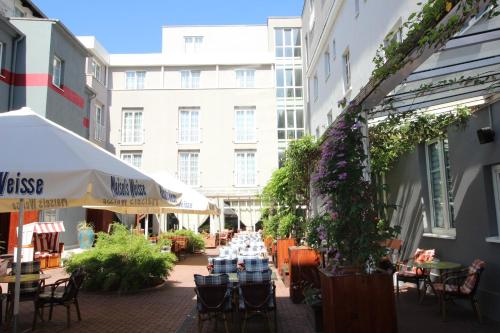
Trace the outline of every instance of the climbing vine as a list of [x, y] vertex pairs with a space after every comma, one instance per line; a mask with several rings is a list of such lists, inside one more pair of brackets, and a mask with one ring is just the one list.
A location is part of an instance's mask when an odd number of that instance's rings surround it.
[[437, 138], [446, 138], [447, 131], [450, 126], [464, 127], [471, 115], [471, 110], [467, 107], [458, 107], [456, 112], [452, 112], [438, 115], [426, 113], [417, 114], [406, 112], [391, 114], [383, 121], [369, 128], [370, 148], [370, 157], [372, 172], [377, 175], [388, 172], [395, 161], [396, 161], [403, 155], [414, 150], [417, 144], [422, 143]]

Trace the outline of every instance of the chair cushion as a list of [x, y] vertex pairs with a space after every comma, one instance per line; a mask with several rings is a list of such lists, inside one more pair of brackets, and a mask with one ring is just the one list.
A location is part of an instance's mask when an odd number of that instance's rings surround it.
[[247, 271], [247, 270], [240, 272], [238, 272], [238, 280], [240, 284], [243, 284], [259, 282], [270, 281], [271, 279], [271, 272], [268, 268], [267, 270], [261, 271]]
[[237, 272], [237, 258], [233, 258], [235, 259], [216, 259], [212, 261], [213, 267], [212, 273], [233, 273]]
[[248, 259], [246, 258], [242, 260], [246, 271], [251, 272], [260, 272], [265, 271], [269, 269], [269, 263], [267, 258], [263, 259], [258, 258], [254, 259]]
[[214, 274], [207, 276], [203, 276], [195, 273], [194, 278], [195, 283], [197, 286], [216, 285], [224, 285], [229, 283], [229, 276], [226, 274]]
[[474, 261], [469, 268], [469, 273], [463, 284], [460, 287], [460, 292], [464, 294], [468, 294], [472, 292], [472, 291], [476, 285], [478, 277], [476, 273], [485, 267], [485, 262], [481, 260], [478, 259], [474, 260]]

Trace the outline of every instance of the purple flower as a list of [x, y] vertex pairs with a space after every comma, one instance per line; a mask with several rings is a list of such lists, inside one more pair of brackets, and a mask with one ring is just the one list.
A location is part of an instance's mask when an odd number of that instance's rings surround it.
[[334, 211], [335, 212], [333, 212], [330, 214], [332, 219], [335, 220], [338, 218], [338, 213]]
[[346, 166], [347, 166], [348, 162], [347, 164], [347, 161], [343, 160], [336, 163], [337, 167], [342, 168]]
[[340, 174], [339, 173], [338, 178], [340, 180], [344, 180], [346, 179], [348, 174], [345, 172]]

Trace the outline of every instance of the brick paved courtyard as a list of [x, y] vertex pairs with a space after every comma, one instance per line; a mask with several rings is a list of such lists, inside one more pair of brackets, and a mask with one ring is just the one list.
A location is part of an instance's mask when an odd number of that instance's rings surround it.
[[[79, 298], [83, 320], [79, 323], [76, 319], [76, 312], [72, 310], [72, 325], [70, 329], [66, 329], [66, 316], [64, 307], [59, 307], [54, 310], [54, 319], [50, 322], [39, 323], [37, 332], [197, 332], [193, 274], [206, 274], [207, 255], [197, 255], [187, 257], [178, 263], [166, 283], [159, 287], [145, 291], [121, 296], [113, 293], [81, 293]], [[418, 304], [414, 290], [410, 288], [402, 294], [397, 302], [399, 328], [401, 332], [455, 332], [500, 333], [500, 324], [487, 319], [482, 325], [476, 322], [472, 311], [456, 305], [449, 305], [449, 321], [442, 323], [434, 297], [428, 297], [423, 304]], [[278, 324], [279, 332], [294, 333], [306, 333], [313, 332], [306, 317], [306, 304], [293, 304], [288, 297], [288, 290], [281, 281], [277, 281]], [[33, 303], [21, 304], [22, 329], [30, 330], [33, 313]], [[248, 332], [267, 332], [265, 320], [256, 318], [248, 327]], [[51, 275], [49, 283], [64, 275], [62, 269], [45, 271]], [[203, 332], [215, 332], [215, 324], [206, 323]], [[223, 333], [223, 325], [219, 322], [218, 331]], [[213, 249], [207, 253], [214, 254]]]

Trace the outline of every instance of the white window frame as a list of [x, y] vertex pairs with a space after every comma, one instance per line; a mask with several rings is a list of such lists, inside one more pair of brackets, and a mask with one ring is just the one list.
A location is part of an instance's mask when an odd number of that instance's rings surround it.
[[200, 88], [201, 72], [200, 70], [182, 70], [180, 71], [181, 75], [181, 89], [196, 89]]
[[99, 141], [104, 142], [106, 139], [105, 124], [106, 118], [105, 120], [104, 108], [102, 105], [98, 104], [95, 105], [94, 126], [94, 138]]
[[184, 49], [185, 53], [189, 54], [190, 53], [198, 53], [200, 50], [203, 44], [203, 36], [184, 36]]
[[324, 53], [324, 57], [325, 75], [325, 80], [326, 82], [329, 78], [331, 74], [331, 59], [329, 50], [329, 46], [327, 46], [327, 48]]
[[92, 59], [92, 65], [91, 63], [92, 71], [92, 76], [98, 81], [102, 83], [104, 82], [103, 77], [103, 67], [99, 62], [94, 59]]
[[[140, 145], [144, 143], [144, 116], [143, 109], [124, 108], [122, 111], [121, 142], [122, 145]], [[132, 133], [130, 135], [126, 135], [127, 133], [125, 126], [125, 121], [126, 119], [125, 114], [130, 112], [132, 115], [132, 124], [131, 129]], [[141, 127], [135, 133], [135, 125], [136, 119], [135, 114], [141, 113]], [[132, 138], [129, 140], [127, 139]]]
[[[234, 182], [236, 187], [255, 187], [257, 183], [257, 165], [256, 150], [235, 150], [235, 173], [234, 171], [235, 176], [235, 180]], [[244, 173], [245, 173], [243, 178], [245, 178], [241, 184], [239, 181], [238, 159], [238, 155], [244, 154], [245, 169]], [[250, 175], [248, 171], [248, 161], [249, 155], [253, 155], [254, 161], [254, 169], [253, 182], [250, 182]]]
[[[178, 119], [179, 117], [178, 126], [178, 140], [180, 144], [187, 144], [200, 143], [201, 139], [200, 138], [201, 127], [200, 126], [200, 107], [179, 107], [178, 112]], [[188, 121], [187, 126], [183, 128], [183, 120], [182, 113], [188, 113]], [[193, 127], [193, 115], [196, 114], [197, 120], [197, 126]], [[184, 128], [188, 131], [185, 134], [183, 131]]]
[[[196, 150], [179, 150], [178, 153], [178, 179], [184, 183], [189, 186], [196, 187], [200, 186], [200, 152]], [[196, 167], [197, 169], [195, 175], [196, 179], [191, 179], [192, 173], [191, 167], [192, 165], [192, 159], [196, 154], [197, 159], [197, 163]], [[181, 163], [181, 155], [187, 155], [187, 170], [184, 178]]]
[[[121, 151], [120, 154], [120, 159], [125, 162], [135, 167], [140, 169], [142, 166], [142, 159], [143, 155], [142, 151]], [[126, 160], [126, 157], [130, 157], [130, 162]], [[139, 161], [139, 163], [136, 162]]]
[[[234, 137], [235, 143], [256, 143], [256, 106], [236, 106], [234, 109], [234, 129], [235, 135]], [[240, 134], [237, 121], [238, 120], [237, 115], [239, 113], [243, 113], [243, 127]], [[253, 120], [251, 124], [248, 124], [248, 118], [249, 114], [253, 114], [252, 115]]]
[[494, 193], [495, 205], [497, 225], [497, 232], [496, 236], [488, 237], [487, 236], [486, 241], [491, 242], [500, 243], [500, 164], [492, 166], [491, 170], [492, 174], [493, 189]]
[[343, 69], [344, 89], [346, 94], [350, 89], [351, 91], [351, 82], [352, 84], [351, 77], [351, 73], [352, 73], [351, 69], [350, 56], [350, 51], [347, 47], [342, 56], [343, 66], [342, 65]]
[[57, 87], [61, 89], [62, 89], [63, 85], [63, 81], [64, 75], [63, 77], [64, 65], [64, 61], [60, 58], [58, 56], [54, 55], [53, 59], [52, 76], [52, 84]]
[[[146, 73], [146, 71], [126, 71], [125, 73], [126, 87], [127, 90], [140, 90], [145, 89]], [[141, 80], [139, 80], [139, 73], [143, 74]], [[129, 75], [131, 75], [131, 82], [129, 82]]]
[[254, 69], [236, 69], [235, 71], [236, 85], [238, 88], [254, 88], [255, 86], [255, 76], [256, 70]]
[[[456, 236], [456, 228], [452, 227], [450, 215], [451, 215], [450, 202], [447, 182], [447, 178], [444, 151], [444, 139], [436, 139], [426, 143], [425, 147], [428, 194], [430, 210], [430, 229], [433, 234], [454, 237]], [[441, 192], [443, 195], [443, 219], [444, 227], [436, 227], [434, 217], [435, 215], [433, 201], [433, 197], [431, 180], [430, 159], [430, 150], [429, 146], [433, 144], [438, 144], [439, 154], [439, 167], [441, 183]]]

